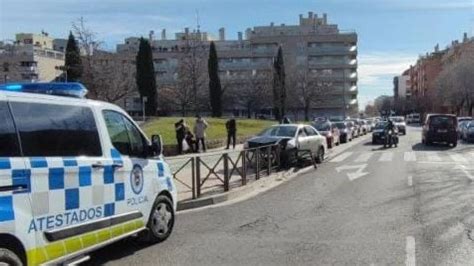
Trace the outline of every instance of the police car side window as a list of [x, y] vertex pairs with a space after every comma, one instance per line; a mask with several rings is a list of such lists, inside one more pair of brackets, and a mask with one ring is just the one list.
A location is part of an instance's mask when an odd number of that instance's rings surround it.
[[107, 111], [106, 109], [103, 113], [106, 124], [112, 144], [122, 155], [127, 155], [131, 156], [142, 157], [145, 153], [145, 147], [143, 138], [140, 133], [126, 117], [119, 113], [114, 111]]
[[15, 157], [20, 156], [20, 152], [17, 135], [7, 102], [0, 102], [0, 157]]
[[10, 103], [15, 123], [19, 133], [23, 156], [33, 157], [34, 156], [50, 157], [57, 156], [101, 156], [102, 152], [100, 140], [98, 131], [92, 110], [87, 107], [38, 103], [12, 102]]

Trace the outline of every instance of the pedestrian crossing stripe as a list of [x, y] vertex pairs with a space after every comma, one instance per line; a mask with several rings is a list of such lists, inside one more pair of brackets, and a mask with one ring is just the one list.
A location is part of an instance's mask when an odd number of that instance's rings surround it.
[[367, 152], [365, 153], [363, 153], [358, 156], [355, 160], [355, 162], [366, 162], [370, 159], [373, 154], [374, 153]]
[[331, 160], [331, 162], [341, 162], [343, 161], [352, 155], [352, 152], [345, 152], [343, 153]]
[[393, 159], [393, 153], [391, 152], [386, 152], [382, 153], [382, 154], [379, 159], [379, 161], [385, 162], [392, 161]]
[[403, 152], [389, 151], [383, 152], [363, 152], [359, 153], [353, 152], [344, 152], [328, 161], [334, 163], [339, 163], [347, 161], [351, 161], [357, 163], [365, 163], [371, 161], [386, 162], [390, 162], [400, 160], [407, 162], [434, 162], [457, 163], [463, 164], [468, 163], [474, 159], [474, 152], [468, 153], [441, 152], [429, 151], [422, 151], [418, 152], [414, 151]]

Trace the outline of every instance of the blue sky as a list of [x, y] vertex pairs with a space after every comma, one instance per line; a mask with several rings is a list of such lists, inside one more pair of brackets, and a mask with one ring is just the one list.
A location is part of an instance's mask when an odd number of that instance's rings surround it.
[[0, 0], [0, 40], [13, 39], [16, 32], [39, 32], [43, 29], [56, 37], [65, 37], [71, 27], [71, 22], [82, 16], [103, 42], [105, 48], [111, 50], [127, 36], [146, 36], [151, 29], [158, 33], [165, 27], [169, 35], [187, 26], [193, 28], [196, 24], [196, 9], [200, 15], [201, 29], [217, 36], [218, 27], [226, 27], [226, 38], [237, 38], [237, 32], [256, 25], [267, 25], [271, 22], [290, 24], [296, 24], [300, 13], [307, 15], [308, 10], [319, 14], [328, 13], [328, 22], [338, 24], [340, 29], [355, 30], [359, 35], [359, 98], [361, 107], [379, 95], [392, 93], [392, 78], [414, 63], [418, 55], [432, 50], [437, 42], [443, 48], [455, 39], [460, 39], [465, 31], [472, 37], [474, 33], [474, 0], [312, 0], [173, 0], [48, 0], [37, 1], [15, 0]]

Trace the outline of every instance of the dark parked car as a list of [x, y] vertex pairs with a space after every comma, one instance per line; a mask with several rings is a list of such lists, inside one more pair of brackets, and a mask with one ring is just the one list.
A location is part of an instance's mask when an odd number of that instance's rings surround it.
[[340, 132], [338, 128], [333, 123], [328, 121], [324, 122], [319, 122], [317, 121], [313, 123], [313, 127], [317, 129], [320, 134], [326, 137], [327, 143], [328, 148], [331, 148], [335, 146], [340, 144]]
[[456, 116], [452, 115], [444, 114], [428, 114], [423, 125], [422, 134], [422, 143], [426, 145], [430, 145], [435, 142], [440, 143], [445, 143], [453, 145], [453, 148], [457, 146], [458, 137], [457, 128], [457, 120]]
[[464, 126], [463, 133], [463, 139], [467, 142], [474, 142], [474, 121], [469, 121], [465, 127]]
[[333, 125], [339, 129], [339, 133], [340, 143], [347, 143], [348, 141], [352, 141], [353, 137], [351, 127], [347, 125], [349, 124], [346, 122], [342, 122], [342, 121], [340, 122], [334, 122]]

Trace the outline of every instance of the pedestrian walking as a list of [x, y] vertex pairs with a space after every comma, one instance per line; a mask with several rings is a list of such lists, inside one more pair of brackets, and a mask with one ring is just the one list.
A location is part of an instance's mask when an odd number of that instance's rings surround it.
[[226, 149], [229, 149], [231, 140], [232, 140], [233, 149], [235, 149], [236, 141], [236, 132], [237, 130], [236, 125], [236, 121], [234, 117], [232, 117], [226, 122], [227, 138], [227, 145]]
[[196, 147], [195, 151], [198, 152], [199, 152], [199, 143], [201, 142], [203, 151], [206, 152], [206, 146], [205, 142], [206, 134], [205, 132], [208, 126], [208, 123], [199, 115], [198, 114], [194, 128], [194, 132], [196, 140]]
[[183, 140], [185, 139], [186, 131], [186, 125], [184, 119], [182, 119], [175, 123], [175, 127], [177, 143], [177, 150], [178, 154], [182, 154], [183, 152]]

